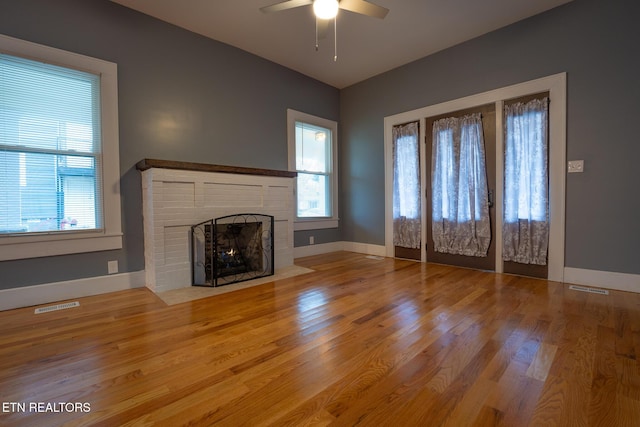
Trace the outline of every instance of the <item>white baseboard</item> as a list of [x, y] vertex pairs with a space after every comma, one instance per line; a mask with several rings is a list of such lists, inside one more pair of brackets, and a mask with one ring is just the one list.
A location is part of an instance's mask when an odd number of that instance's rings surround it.
[[369, 244], [354, 242], [343, 242], [343, 250], [365, 254], [386, 257], [386, 247], [383, 245], [377, 245]]
[[[97, 277], [0, 290], [0, 311], [50, 303], [145, 286], [145, 271], [116, 274]], [[640, 275], [590, 270], [564, 267], [564, 283], [591, 286], [607, 289], [640, 293]], [[324, 244], [312, 245], [294, 248], [294, 257], [297, 258], [344, 250], [370, 255], [385, 256], [385, 246], [352, 242], [333, 242]]]
[[[605, 289], [625, 291], [629, 292], [640, 293], [640, 275], [623, 273], [591, 270], [564, 267], [564, 283], [597, 287]], [[386, 247], [381, 245], [376, 245], [354, 242], [345, 242], [344, 241], [324, 244], [312, 245], [294, 248], [294, 258], [316, 255], [337, 251], [345, 250], [369, 255], [386, 256]]]
[[349, 251], [371, 255], [384, 256], [386, 255], [385, 246], [353, 242], [348, 242], [341, 241], [330, 243], [304, 246], [294, 248], [294, 258], [297, 258], [316, 255], [338, 251]]
[[317, 244], [305, 246], [298, 247], [294, 247], [294, 259], [304, 257], [316, 255], [344, 250], [343, 247], [343, 242], [330, 242], [332, 243]]
[[125, 273], [74, 280], [0, 290], [0, 310], [6, 310], [50, 303], [71, 299], [78, 298], [145, 286], [145, 275], [143, 271]]
[[592, 286], [607, 289], [625, 291], [629, 292], [640, 293], [640, 275], [622, 273], [591, 270], [566, 267], [564, 269], [564, 282], [572, 284]]

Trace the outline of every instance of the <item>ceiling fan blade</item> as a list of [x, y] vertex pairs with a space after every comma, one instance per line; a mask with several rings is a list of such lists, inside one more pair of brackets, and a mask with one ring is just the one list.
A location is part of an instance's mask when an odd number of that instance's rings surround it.
[[382, 19], [386, 16], [389, 11], [389, 9], [379, 6], [364, 0], [341, 0], [339, 3], [339, 8], [353, 12], [377, 18]]
[[330, 20], [328, 19], [324, 19], [316, 18], [317, 32], [317, 37], [319, 40], [324, 39], [326, 38], [328, 33]]
[[299, 7], [313, 4], [313, 0], [288, 0], [260, 8], [263, 13], [267, 13], [276, 12], [280, 11]]

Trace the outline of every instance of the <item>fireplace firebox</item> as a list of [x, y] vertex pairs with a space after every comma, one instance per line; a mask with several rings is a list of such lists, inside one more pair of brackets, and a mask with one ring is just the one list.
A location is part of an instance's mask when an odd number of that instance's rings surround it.
[[224, 216], [199, 223], [191, 227], [191, 241], [192, 285], [215, 287], [244, 281], [274, 274], [274, 251], [273, 242], [274, 216], [248, 213]]

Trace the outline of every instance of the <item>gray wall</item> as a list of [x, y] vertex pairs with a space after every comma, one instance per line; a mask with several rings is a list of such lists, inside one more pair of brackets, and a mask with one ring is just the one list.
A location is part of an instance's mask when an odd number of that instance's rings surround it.
[[640, 156], [640, 138], [636, 130], [640, 108], [640, 57], [638, 53], [640, 4], [627, 0], [577, 0], [561, 7], [430, 56], [342, 90], [340, 99], [342, 206], [343, 240], [384, 245], [383, 117], [561, 72], [567, 72], [568, 88], [567, 159], [585, 159], [585, 173], [568, 175], [566, 181], [566, 267], [639, 274], [640, 270], [640, 189], [640, 168], [636, 165]]
[[[81, 278], [107, 275], [107, 260], [119, 260], [120, 273], [144, 270], [140, 175], [134, 165], [143, 158], [152, 158], [287, 170], [286, 109], [290, 108], [334, 120], [339, 118], [339, 90], [245, 52], [159, 21], [106, 0], [0, 0], [0, 33], [11, 36], [118, 63], [121, 186], [124, 248], [120, 250], [25, 260], [0, 262], [0, 289]], [[324, 239], [335, 238], [335, 231]], [[172, 127], [161, 126], [169, 121]]]

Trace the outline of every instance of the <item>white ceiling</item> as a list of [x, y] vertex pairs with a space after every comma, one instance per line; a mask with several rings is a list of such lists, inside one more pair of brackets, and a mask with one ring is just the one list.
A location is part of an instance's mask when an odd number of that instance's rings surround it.
[[332, 25], [326, 38], [319, 42], [319, 51], [315, 51], [315, 21], [311, 5], [269, 14], [261, 13], [260, 8], [279, 1], [272, 0], [111, 0], [120, 4], [189, 30], [236, 47], [292, 69], [338, 88], [342, 88], [449, 47], [571, 1], [563, 0], [370, 0], [376, 4], [390, 9], [388, 15], [382, 20], [341, 10], [337, 18], [337, 61], [334, 62], [334, 34]]

